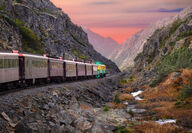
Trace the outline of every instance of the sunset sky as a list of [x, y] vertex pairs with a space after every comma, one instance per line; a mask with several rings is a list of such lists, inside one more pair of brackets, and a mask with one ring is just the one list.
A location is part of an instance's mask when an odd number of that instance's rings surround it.
[[51, 0], [55, 5], [63, 9], [64, 12], [67, 13], [73, 22], [81, 26], [84, 26], [101, 35], [105, 37], [110, 37], [117, 41], [118, 43], [122, 43], [124, 41], [132, 35], [142, 29], [148, 26], [149, 24], [168, 16], [172, 16], [176, 14], [184, 8], [192, 4], [192, 0]]

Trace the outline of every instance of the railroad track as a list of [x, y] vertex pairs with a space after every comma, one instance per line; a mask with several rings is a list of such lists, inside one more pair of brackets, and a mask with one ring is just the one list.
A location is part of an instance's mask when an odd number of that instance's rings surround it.
[[[58, 83], [55, 82], [47, 84], [40, 84], [27, 87], [19, 88], [2, 89], [4, 90], [1, 89], [0, 92], [0, 96], [2, 96], [12, 93], [21, 91], [29, 89], [31, 89], [31, 90], [36, 88], [47, 87], [61, 87], [66, 84], [69, 83], [77, 82], [81, 82], [82, 81], [82, 82], [88, 80], [98, 80], [96, 79], [80, 79], [82, 80], [69, 81], [62, 82]], [[109, 75], [105, 77], [109, 77], [112, 75]]]

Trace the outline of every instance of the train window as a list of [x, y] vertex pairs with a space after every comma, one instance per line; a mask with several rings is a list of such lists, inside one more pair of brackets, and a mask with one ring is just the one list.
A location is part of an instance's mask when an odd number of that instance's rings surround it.
[[0, 69], [4, 68], [3, 67], [4, 61], [3, 59], [0, 59]]
[[18, 60], [16, 59], [0, 59], [0, 69], [5, 68], [14, 68], [18, 67]]
[[34, 60], [33, 59], [32, 64], [33, 67], [42, 68], [46, 68], [47, 66], [47, 62], [43, 60]]
[[70, 71], [74, 71], [76, 69], [74, 64], [66, 64], [66, 69]]
[[8, 60], [6, 59], [4, 59], [4, 68], [8, 68]]
[[62, 68], [63, 66], [63, 64], [59, 62], [52, 62], [51, 67], [54, 68]]
[[25, 65], [28, 69], [29, 65], [29, 60], [26, 60], [26, 63]]
[[8, 68], [12, 68], [13, 66], [13, 60], [12, 59], [8, 59]]
[[14, 68], [18, 67], [18, 60], [16, 59], [5, 59], [4, 62], [4, 67], [7, 68]]

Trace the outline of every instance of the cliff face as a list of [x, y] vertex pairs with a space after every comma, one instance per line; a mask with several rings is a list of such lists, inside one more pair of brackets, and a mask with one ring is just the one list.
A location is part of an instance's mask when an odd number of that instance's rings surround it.
[[145, 44], [150, 37], [157, 29], [162, 29], [160, 28], [165, 27], [168, 25], [172, 23], [176, 20], [178, 19], [182, 19], [186, 17], [186, 15], [192, 12], [191, 7], [188, 7], [179, 13], [178, 15], [171, 17], [166, 18], [156, 22], [156, 23], [150, 25], [150, 26], [143, 30], [137, 33], [133, 36], [124, 42], [122, 46], [118, 49], [116, 49], [114, 53], [110, 56], [110, 59], [116, 63], [121, 70], [125, 70], [129, 67], [135, 66], [134, 65], [134, 59], [138, 54], [138, 53], [142, 52], [144, 44]]
[[172, 72], [180, 71], [182, 69], [191, 69], [192, 67], [192, 13], [192, 7], [189, 7], [184, 10], [185, 11], [185, 15], [181, 17], [177, 17], [180, 16], [175, 17], [174, 21], [165, 27], [162, 28], [155, 31], [152, 36], [148, 39], [144, 45], [143, 50], [134, 60], [135, 60], [135, 65], [134, 69], [133, 69], [135, 73], [141, 72], [144, 78], [140, 80], [146, 79], [150, 82], [151, 82], [150, 86], [155, 86], [161, 82], [168, 75]]
[[88, 38], [91, 44], [92, 44], [96, 51], [97, 51], [107, 58], [112, 54], [115, 49], [120, 47], [120, 46], [116, 41], [109, 37], [106, 38], [96, 33], [95, 33], [87, 28], [83, 27], [83, 30], [88, 34]]
[[26, 52], [38, 54], [46, 53], [50, 55], [57, 56], [61, 56], [65, 55], [65, 58], [71, 59], [77, 57], [81, 59], [100, 61], [106, 64], [110, 72], [117, 72], [119, 71], [116, 65], [112, 62], [104, 57], [100, 54], [94, 50], [93, 46], [89, 42], [86, 33], [82, 29], [82, 28], [72, 23], [70, 19], [66, 14], [62, 12], [62, 10], [56, 7], [48, 0], [1, 0], [0, 3], [0, 50], [8, 50], [17, 49], [22, 52]]

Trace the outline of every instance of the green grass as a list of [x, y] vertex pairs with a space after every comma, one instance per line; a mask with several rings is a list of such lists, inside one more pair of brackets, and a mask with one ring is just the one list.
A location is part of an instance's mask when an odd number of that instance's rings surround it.
[[170, 30], [170, 34], [176, 33], [175, 32], [177, 29], [182, 23], [180, 19], [176, 19], [178, 20], [174, 21], [172, 25]]
[[82, 52], [78, 51], [80, 50], [74, 49], [72, 51], [74, 55], [80, 59], [81, 60], [89, 60], [89, 59], [86, 55], [82, 54], [79, 54]]
[[131, 81], [135, 80], [134, 79], [134, 76], [132, 74], [129, 79]]
[[121, 85], [123, 85], [127, 83], [127, 80], [126, 79], [122, 79], [120, 82]]
[[115, 94], [113, 98], [113, 102], [117, 104], [119, 104], [121, 101], [118, 94]]
[[177, 71], [179, 71], [179, 69], [186, 68], [192, 68], [192, 50], [185, 47], [183, 47], [177, 50], [173, 53], [170, 54], [163, 57], [162, 58], [160, 62], [156, 65], [155, 70], [156, 70], [158, 75], [154, 81], [153, 80], [151, 84], [149, 85], [152, 87], [154, 87], [160, 83], [166, 76], [172, 72]]
[[86, 56], [82, 54], [78, 57], [81, 59], [85, 60], [89, 60], [90, 59]]
[[130, 128], [133, 126], [122, 126], [120, 123], [120, 126], [119, 124], [115, 133], [133, 133], [133, 129]]
[[106, 104], [103, 110], [105, 112], [109, 111], [109, 108]]
[[179, 35], [175, 40], [175, 41], [170, 42], [169, 45], [171, 46], [175, 46], [176, 42], [186, 37], [191, 36], [192, 36], [192, 30], [186, 32], [184, 32]]
[[72, 50], [72, 51], [75, 56], [79, 56], [79, 52], [76, 50]]
[[39, 11], [42, 12], [43, 12], [54, 15], [54, 13], [52, 11], [45, 8], [40, 8]]
[[182, 38], [192, 35], [192, 30], [189, 31], [185, 32], [184, 32], [179, 35], [180, 38]]
[[[181, 24], [183, 24], [187, 22], [187, 20], [181, 21], [183, 20], [178, 19], [175, 21], [174, 22], [171, 26], [170, 31], [169, 29], [169, 34], [161, 39], [160, 42], [160, 48], [162, 48], [165, 44], [168, 39], [169, 39], [172, 34], [174, 34]], [[183, 38], [192, 34], [192, 31], [188, 31], [190, 32], [180, 33], [182, 34], [178, 36], [175, 40], [175, 41], [169, 43], [170, 46], [174, 46], [176, 42], [177, 41]]]

